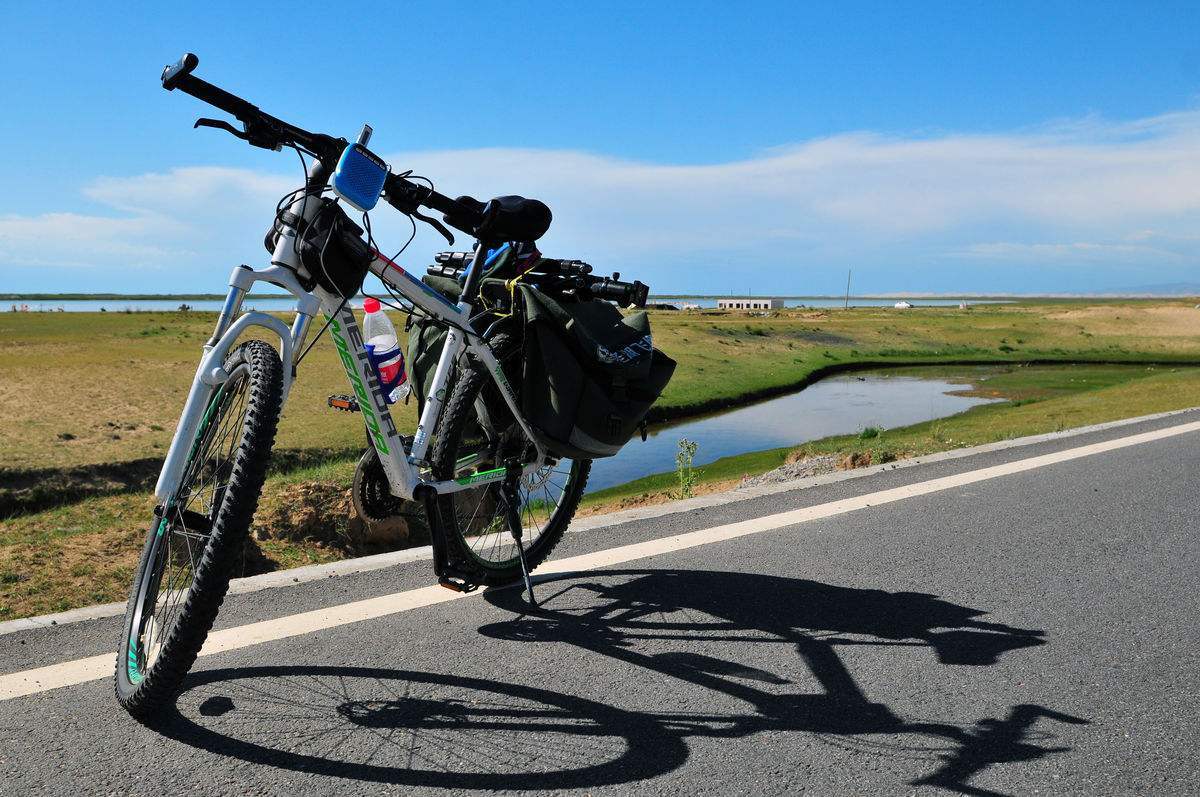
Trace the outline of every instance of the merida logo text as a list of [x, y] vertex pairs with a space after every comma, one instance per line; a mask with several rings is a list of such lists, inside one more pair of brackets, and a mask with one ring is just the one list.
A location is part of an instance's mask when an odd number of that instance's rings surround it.
[[[338, 319], [331, 319], [330, 330], [343, 365], [355, 393], [369, 433], [379, 454], [391, 453], [387, 441], [397, 435], [393, 420], [386, 408], [386, 401], [370, 366], [351, 312], [346, 310], [350, 318], [344, 319], [351, 333], [357, 355], [357, 364], [343, 335], [343, 328]], [[361, 372], [366, 374], [367, 384], [363, 383]], [[382, 430], [380, 423], [381, 418], [385, 426]]]

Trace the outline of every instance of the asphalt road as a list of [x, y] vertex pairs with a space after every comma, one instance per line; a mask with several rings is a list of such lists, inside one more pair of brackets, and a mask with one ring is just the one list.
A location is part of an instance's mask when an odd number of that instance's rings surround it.
[[[1200, 420], [1194, 412], [1131, 426], [924, 465], [570, 535], [555, 558], [579, 557], [634, 543], [666, 539], [662, 552], [539, 583], [544, 608], [530, 613], [512, 589], [429, 605], [202, 657], [173, 711], [148, 728], [118, 709], [107, 678], [0, 701], [0, 793], [300, 794], [489, 791], [668, 794], [1172, 794], [1195, 793], [1200, 779], [1200, 656], [1199, 430], [975, 479], [980, 470]], [[230, 597], [218, 625], [229, 628], [427, 586], [428, 563], [418, 563]], [[116, 617], [0, 636], [0, 676], [110, 651], [119, 633]], [[845, 501], [861, 507], [775, 528], [780, 513]], [[756, 518], [763, 528], [731, 539], [677, 536]]]

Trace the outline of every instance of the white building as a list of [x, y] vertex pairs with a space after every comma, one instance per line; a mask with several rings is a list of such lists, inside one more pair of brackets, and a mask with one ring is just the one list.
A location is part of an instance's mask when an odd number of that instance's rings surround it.
[[894, 306], [895, 309], [910, 309], [914, 306], [910, 302], [901, 300], [903, 301], [896, 302]]
[[717, 299], [717, 309], [736, 310], [771, 310], [784, 308], [784, 300], [780, 298], [751, 298], [744, 297], [740, 298]]

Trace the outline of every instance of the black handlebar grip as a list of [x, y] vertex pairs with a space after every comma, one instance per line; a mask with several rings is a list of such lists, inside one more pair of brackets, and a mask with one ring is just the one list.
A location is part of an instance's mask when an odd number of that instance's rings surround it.
[[598, 278], [588, 288], [592, 295], [599, 298], [615, 301], [622, 306], [632, 306], [644, 308], [648, 298], [649, 286], [639, 281], [626, 283], [605, 278]]
[[176, 64], [165, 66], [161, 76], [163, 88], [169, 91], [175, 89], [180, 80], [193, 72], [199, 63], [198, 56], [192, 53], [186, 53]]

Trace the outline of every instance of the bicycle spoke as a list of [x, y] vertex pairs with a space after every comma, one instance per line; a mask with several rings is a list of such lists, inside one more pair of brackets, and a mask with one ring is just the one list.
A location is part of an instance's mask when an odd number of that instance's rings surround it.
[[[205, 416], [210, 422], [200, 433], [182, 477], [175, 501], [171, 502], [153, 565], [152, 577], [158, 584], [152, 591], [153, 601], [147, 600], [139, 631], [142, 666], [150, 668], [162, 650], [186, 601], [210, 538], [210, 532], [232, 473], [233, 460], [240, 445], [247, 404], [248, 376], [244, 371], [234, 373], [212, 400], [216, 403]], [[207, 528], [196, 528], [203, 522]]]

